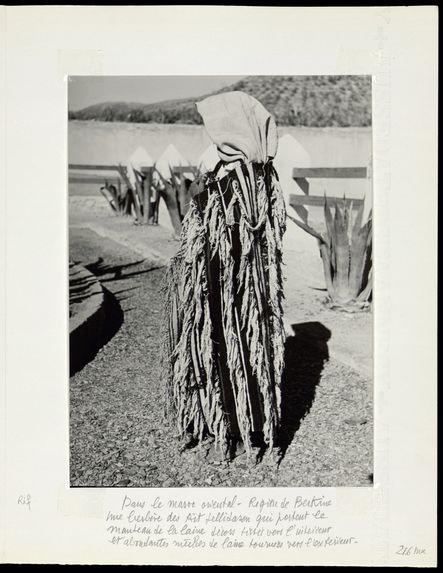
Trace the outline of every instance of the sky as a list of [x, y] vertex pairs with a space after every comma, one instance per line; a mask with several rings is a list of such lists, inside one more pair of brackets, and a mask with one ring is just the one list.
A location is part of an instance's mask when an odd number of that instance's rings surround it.
[[146, 103], [155, 103], [160, 101], [205, 95], [213, 91], [236, 82], [244, 76], [70, 76], [68, 84], [68, 110], [76, 111], [93, 104], [115, 101], [120, 101]]

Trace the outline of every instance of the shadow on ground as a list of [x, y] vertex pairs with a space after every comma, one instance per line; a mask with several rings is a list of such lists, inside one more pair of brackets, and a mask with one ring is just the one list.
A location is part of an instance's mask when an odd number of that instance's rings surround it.
[[104, 298], [104, 320], [99, 332], [94, 331], [86, 344], [84, 340], [77, 340], [75, 334], [71, 335], [70, 340], [70, 376], [81, 370], [85, 365], [94, 359], [100, 349], [108, 343], [118, 331], [123, 323], [124, 317], [120, 304], [113, 294], [105, 288], [103, 288]]
[[86, 268], [97, 277], [103, 277], [106, 275], [114, 275], [111, 277], [105, 278], [101, 278], [101, 283], [105, 282], [121, 280], [148, 273], [163, 267], [163, 265], [152, 267], [148, 269], [138, 270], [134, 272], [126, 272], [133, 267], [136, 267], [144, 262], [144, 259], [134, 262], [121, 265], [110, 265], [105, 263], [102, 257], [98, 257], [97, 261], [85, 265]]
[[328, 342], [332, 332], [319, 322], [305, 322], [291, 325], [295, 335], [287, 338], [285, 344], [285, 366], [282, 378], [281, 389], [281, 422], [279, 436], [279, 445], [281, 454], [280, 461], [284, 458], [287, 450], [300, 426], [302, 419], [309, 413], [315, 398], [316, 388], [320, 381], [324, 363], [329, 359]]

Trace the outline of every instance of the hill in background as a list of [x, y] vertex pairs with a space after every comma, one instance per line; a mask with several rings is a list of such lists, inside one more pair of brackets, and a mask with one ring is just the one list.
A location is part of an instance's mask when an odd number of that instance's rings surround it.
[[[237, 90], [242, 91], [258, 99], [274, 117], [278, 125], [316, 127], [362, 127], [371, 125], [371, 76], [248, 76], [231, 85], [213, 93], [220, 93]], [[130, 122], [141, 123], [168, 123], [201, 124], [202, 120], [196, 109], [195, 103], [207, 96], [180, 99], [150, 104], [115, 102], [96, 104], [75, 112], [69, 111], [69, 119]]]

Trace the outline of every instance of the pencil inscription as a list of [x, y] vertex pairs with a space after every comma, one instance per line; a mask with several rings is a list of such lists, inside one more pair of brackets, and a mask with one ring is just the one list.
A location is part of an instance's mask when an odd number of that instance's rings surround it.
[[30, 494], [26, 494], [24, 495], [19, 495], [18, 499], [17, 500], [17, 504], [20, 505], [28, 507], [28, 510], [31, 510], [31, 498]]
[[408, 546], [404, 545], [400, 545], [396, 553], [398, 555], [404, 556], [408, 557], [414, 555], [422, 555], [426, 554], [426, 550], [422, 548], [418, 547], [414, 545]]

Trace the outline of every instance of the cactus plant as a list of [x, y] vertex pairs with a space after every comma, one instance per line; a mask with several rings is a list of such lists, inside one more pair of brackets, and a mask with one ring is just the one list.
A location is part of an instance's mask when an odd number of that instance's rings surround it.
[[367, 221], [363, 224], [364, 202], [357, 209], [353, 209], [352, 201], [329, 199], [325, 196], [324, 205], [324, 214], [326, 226], [326, 231], [322, 233], [316, 230], [311, 226], [290, 216], [291, 220], [307, 232], [318, 239], [321, 258], [323, 263], [324, 275], [328, 293], [327, 302], [331, 308], [337, 308], [342, 310], [351, 311], [369, 308], [372, 295], [372, 213], [369, 214]]

